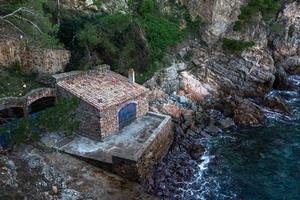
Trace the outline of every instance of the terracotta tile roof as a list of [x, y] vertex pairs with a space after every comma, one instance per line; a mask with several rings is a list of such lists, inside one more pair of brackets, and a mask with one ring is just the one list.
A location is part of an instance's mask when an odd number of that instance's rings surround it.
[[140, 95], [149, 90], [144, 87], [135, 83], [130, 83], [127, 78], [116, 73], [108, 70], [107, 72], [94, 71], [90, 71], [85, 73], [78, 74], [58, 82], [57, 85], [61, 87], [83, 100], [101, 110], [105, 109], [111, 106], [123, 103]]

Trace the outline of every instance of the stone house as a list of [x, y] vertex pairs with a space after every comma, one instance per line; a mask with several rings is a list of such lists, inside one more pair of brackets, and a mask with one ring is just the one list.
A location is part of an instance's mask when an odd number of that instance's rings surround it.
[[137, 119], [143, 116], [148, 112], [149, 108], [147, 99], [148, 95], [148, 89], [121, 75], [109, 70], [94, 70], [86, 72], [74, 72], [55, 75], [58, 94], [61, 96], [75, 96], [79, 98], [80, 102], [77, 110], [80, 123], [79, 133], [90, 138], [98, 140], [102, 140], [117, 132]]

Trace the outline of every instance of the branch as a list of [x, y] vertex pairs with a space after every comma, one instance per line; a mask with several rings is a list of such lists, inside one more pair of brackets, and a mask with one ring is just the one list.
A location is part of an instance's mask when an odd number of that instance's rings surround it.
[[11, 13], [8, 14], [3, 16], [0, 16], [0, 19], [4, 19], [14, 15], [19, 12], [23, 11], [23, 10], [26, 8], [22, 7], [20, 8], [19, 8]]
[[9, 24], [22, 33], [25, 34], [22, 30], [15, 25], [13, 23], [6, 19], [0, 18], [1, 19]]
[[33, 22], [26, 18], [18, 15], [17, 14], [21, 12], [25, 12], [29, 13], [33, 15], [36, 15], [33, 11], [24, 7], [20, 7], [22, 8], [19, 8], [12, 12], [6, 15], [2, 16], [0, 16], [0, 20], [2, 20], [9, 24], [22, 33], [25, 34], [24, 32], [13, 23], [6, 18], [13, 17], [15, 17], [25, 21], [29, 23], [35, 27], [40, 33], [42, 33], [41, 29]]
[[20, 16], [19, 15], [15, 15], [13, 16], [26, 21], [32, 25], [41, 33], [42, 33], [42, 32], [38, 26], [34, 23], [28, 19]]

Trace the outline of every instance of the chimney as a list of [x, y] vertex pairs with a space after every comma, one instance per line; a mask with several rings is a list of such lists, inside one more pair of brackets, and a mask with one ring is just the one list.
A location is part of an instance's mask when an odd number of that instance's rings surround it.
[[135, 83], [135, 72], [133, 68], [130, 68], [128, 72], [128, 76], [129, 82], [134, 83]]

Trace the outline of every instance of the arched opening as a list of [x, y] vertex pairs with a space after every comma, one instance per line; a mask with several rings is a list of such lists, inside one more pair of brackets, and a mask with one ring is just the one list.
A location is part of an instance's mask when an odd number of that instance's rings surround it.
[[119, 126], [120, 131], [123, 128], [128, 125], [136, 119], [136, 103], [129, 103], [120, 110], [118, 114]]
[[10, 107], [12, 108], [8, 108], [0, 110], [0, 124], [3, 124], [14, 119], [24, 117], [24, 111], [22, 107]]
[[29, 114], [32, 114], [43, 110], [50, 107], [54, 106], [56, 102], [56, 98], [52, 96], [53, 97], [43, 97], [37, 100], [30, 104], [28, 108]]

